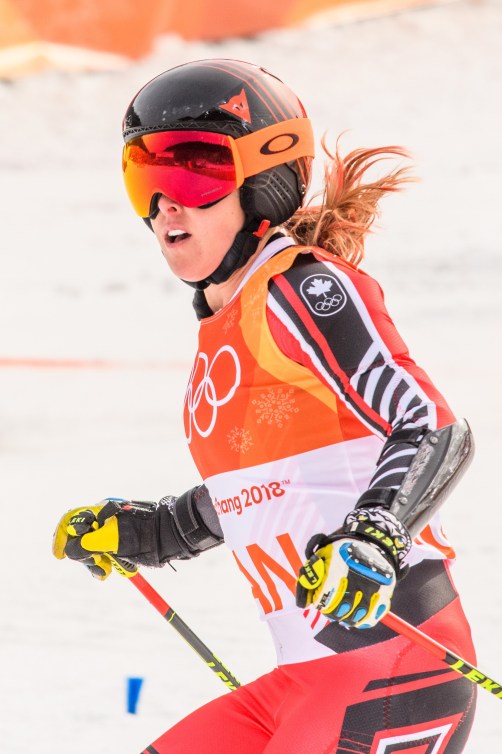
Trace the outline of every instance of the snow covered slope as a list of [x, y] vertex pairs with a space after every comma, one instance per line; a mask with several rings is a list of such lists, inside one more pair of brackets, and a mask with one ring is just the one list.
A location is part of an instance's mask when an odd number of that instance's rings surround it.
[[[365, 268], [383, 283], [390, 311], [417, 361], [425, 366], [458, 415], [469, 418], [477, 441], [477, 459], [444, 510], [445, 527], [459, 554], [454, 574], [473, 626], [480, 668], [502, 680], [499, 632], [502, 610], [499, 569], [500, 443], [502, 416], [500, 397], [501, 250], [502, 8], [499, 2], [460, 2], [334, 28], [289, 31], [211, 45], [162, 38], [152, 56], [122, 72], [80, 75], [51, 73], [0, 86], [0, 182], [1, 204], [0, 461], [2, 578], [0, 616], [0, 753], [5, 754], [97, 754], [138, 752], [178, 718], [225, 689], [130, 585], [116, 576], [98, 584], [74, 563], [58, 563], [50, 554], [51, 534], [60, 515], [70, 507], [97, 502], [107, 495], [153, 499], [181, 491], [199, 481], [184, 442], [180, 411], [196, 334], [189, 289], [171, 279], [151, 235], [128, 207], [120, 174], [120, 122], [128, 102], [140, 85], [163, 69], [191, 59], [218, 56], [258, 61], [295, 88], [315, 123], [317, 141], [327, 129], [331, 146], [343, 130], [342, 149], [400, 143], [412, 150], [421, 182], [384, 204], [380, 230], [369, 241]], [[242, 681], [273, 667], [273, 651], [250, 596], [228, 553], [220, 548], [193, 562], [146, 575]], [[498, 752], [502, 735], [501, 702], [480, 691], [478, 714], [467, 754]], [[125, 713], [125, 678], [136, 674], [146, 678], [137, 716]]]

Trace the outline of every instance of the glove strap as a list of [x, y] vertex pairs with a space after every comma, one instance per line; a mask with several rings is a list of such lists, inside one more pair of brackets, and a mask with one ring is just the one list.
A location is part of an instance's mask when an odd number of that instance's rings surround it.
[[377, 545], [388, 558], [398, 573], [403, 567], [403, 561], [411, 548], [412, 540], [410, 535], [402, 523], [386, 509], [379, 507], [372, 508], [356, 509], [347, 514], [343, 527], [343, 532]]
[[305, 549], [305, 554], [309, 560], [313, 558], [314, 554], [317, 550], [330, 544], [338, 537], [337, 532], [331, 535], [327, 535], [320, 533], [312, 536], [308, 542]]

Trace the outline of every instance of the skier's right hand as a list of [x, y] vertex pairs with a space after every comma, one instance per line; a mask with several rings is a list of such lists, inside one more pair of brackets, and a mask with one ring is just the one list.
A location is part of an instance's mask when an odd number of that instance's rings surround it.
[[53, 539], [53, 553], [57, 559], [69, 558], [80, 562], [87, 567], [94, 577], [104, 581], [110, 574], [112, 569], [111, 555], [136, 563], [144, 563], [150, 565], [159, 565], [156, 542], [155, 522], [157, 507], [157, 503], [129, 501], [110, 498], [105, 500], [99, 506], [81, 507], [68, 511], [60, 520], [56, 528]]

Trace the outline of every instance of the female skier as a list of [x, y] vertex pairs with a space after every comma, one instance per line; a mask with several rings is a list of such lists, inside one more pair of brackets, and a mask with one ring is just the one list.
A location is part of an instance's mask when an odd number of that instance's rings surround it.
[[144, 750], [143, 754], [397, 754], [461, 754], [468, 737], [475, 709], [475, 686], [378, 622], [389, 608], [472, 662], [474, 657], [470, 631], [448, 568], [454, 554], [441, 529], [436, 510], [466, 468], [473, 450], [468, 424], [456, 419], [425, 373], [414, 363], [387, 313], [379, 284], [359, 269], [365, 237], [375, 217], [380, 199], [410, 178], [403, 167], [370, 182], [367, 170], [388, 155], [406, 157], [406, 151], [393, 147], [329, 155], [322, 205], [301, 207], [309, 185], [314, 148], [311, 125], [298, 98], [277, 78], [256, 65], [232, 60], [205, 60], [178, 66], [147, 83], [132, 100], [125, 115], [123, 166], [126, 188], [135, 211], [153, 231], [172, 272], [195, 289], [194, 307], [201, 333], [184, 405], [185, 434], [203, 483], [177, 497], [165, 497], [158, 503], [124, 505], [110, 499], [94, 507], [74, 509], [61, 518], [54, 536], [54, 555], [82, 561], [100, 579], [110, 574], [110, 553], [149, 567], [190, 558], [225, 541], [250, 587], [277, 647], [277, 669], [191, 713]]

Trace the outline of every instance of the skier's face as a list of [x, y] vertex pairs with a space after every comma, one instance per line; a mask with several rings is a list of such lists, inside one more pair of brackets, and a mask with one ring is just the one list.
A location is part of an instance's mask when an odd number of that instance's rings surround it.
[[239, 190], [237, 190], [209, 208], [187, 208], [162, 195], [158, 201], [158, 213], [152, 221], [152, 226], [164, 256], [173, 273], [181, 279], [191, 282], [202, 280], [209, 276], [218, 266], [231, 245], [236, 235], [244, 226], [245, 216], [240, 204]]

